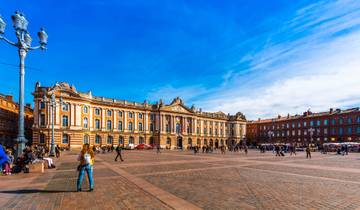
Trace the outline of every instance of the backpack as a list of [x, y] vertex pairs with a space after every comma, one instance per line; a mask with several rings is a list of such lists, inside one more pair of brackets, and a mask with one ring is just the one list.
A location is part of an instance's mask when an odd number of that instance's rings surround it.
[[89, 153], [85, 153], [84, 156], [84, 161], [86, 165], [90, 164], [91, 162], [91, 155]]

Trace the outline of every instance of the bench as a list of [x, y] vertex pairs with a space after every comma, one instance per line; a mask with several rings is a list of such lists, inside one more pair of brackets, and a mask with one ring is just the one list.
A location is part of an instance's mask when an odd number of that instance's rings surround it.
[[37, 163], [29, 164], [29, 172], [32, 173], [44, 173], [44, 162], [35, 162]]

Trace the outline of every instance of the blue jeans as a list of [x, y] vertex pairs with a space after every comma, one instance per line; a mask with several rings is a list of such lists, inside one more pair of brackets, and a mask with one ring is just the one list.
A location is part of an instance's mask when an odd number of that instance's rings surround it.
[[87, 165], [81, 166], [78, 177], [77, 182], [77, 189], [81, 189], [81, 187], [83, 179], [85, 172], [86, 170], [88, 177], [88, 178], [90, 189], [94, 189], [93, 172], [93, 166], [89, 164]]

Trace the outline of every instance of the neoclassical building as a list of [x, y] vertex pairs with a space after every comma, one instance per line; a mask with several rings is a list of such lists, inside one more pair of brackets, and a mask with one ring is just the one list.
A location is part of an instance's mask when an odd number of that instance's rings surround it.
[[75, 87], [63, 82], [50, 87], [41, 87], [38, 82], [33, 93], [34, 99], [34, 111], [33, 142], [37, 144], [49, 146], [51, 141], [52, 109], [49, 103], [43, 101], [44, 94], [48, 97], [53, 93], [58, 105], [54, 110], [54, 129], [55, 143], [62, 146], [79, 147], [84, 143], [89, 143], [92, 145], [115, 145], [119, 143], [126, 145], [137, 145], [142, 143], [151, 144], [160, 144], [162, 148], [184, 148], [195, 145], [209, 145], [213, 147], [226, 146], [240, 142], [245, 137], [246, 123], [245, 117], [240, 111], [235, 115], [228, 115], [222, 112], [208, 113], [194, 107], [187, 107], [180, 98], [176, 98], [169, 104], [164, 104], [161, 100], [155, 104], [150, 104], [146, 101], [139, 103], [93, 96], [91, 92], [84, 93], [77, 91]]

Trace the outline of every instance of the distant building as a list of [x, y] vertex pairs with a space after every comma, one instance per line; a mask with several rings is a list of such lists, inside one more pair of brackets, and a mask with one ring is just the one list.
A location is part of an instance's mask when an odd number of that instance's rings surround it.
[[[14, 140], [17, 136], [18, 132], [18, 117], [19, 107], [18, 103], [14, 102], [12, 95], [6, 95], [0, 94], [0, 142], [6, 145], [14, 145]], [[32, 139], [32, 133], [33, 115], [33, 111], [29, 103], [25, 107], [25, 136], [27, 140], [31, 143]]]
[[136, 145], [144, 143], [149, 144], [159, 144], [163, 148], [184, 148], [196, 145], [208, 145], [214, 147], [235, 144], [245, 137], [246, 120], [244, 115], [240, 112], [235, 115], [228, 115], [222, 112], [210, 113], [195, 109], [195, 106], [190, 107], [186, 106], [180, 98], [175, 98], [170, 104], [166, 105], [161, 100], [155, 104], [131, 102], [124, 100], [118, 100], [101, 97], [92, 96], [91, 92], [85, 93], [77, 91], [74, 86], [63, 82], [57, 84], [52, 87], [41, 87], [38, 82], [33, 93], [34, 97], [34, 118], [33, 135], [34, 143], [49, 146], [51, 139], [51, 107], [43, 101], [44, 94], [51, 95], [53, 92], [59, 105], [60, 96], [65, 104], [56, 107], [54, 114], [55, 139], [55, 143], [62, 146], [75, 147], [79, 147], [86, 142], [92, 145], [115, 145], [119, 143], [125, 145]]
[[343, 142], [360, 141], [360, 113], [359, 108], [354, 108], [345, 110], [335, 109], [331, 109], [327, 112], [313, 113], [309, 111], [305, 112], [301, 115], [287, 116], [278, 116], [277, 118], [269, 119], [260, 119], [253, 121], [249, 121], [247, 124], [247, 141], [254, 143], [296, 143], [301, 145], [312, 142], [315, 144], [317, 143], [332, 142]]

